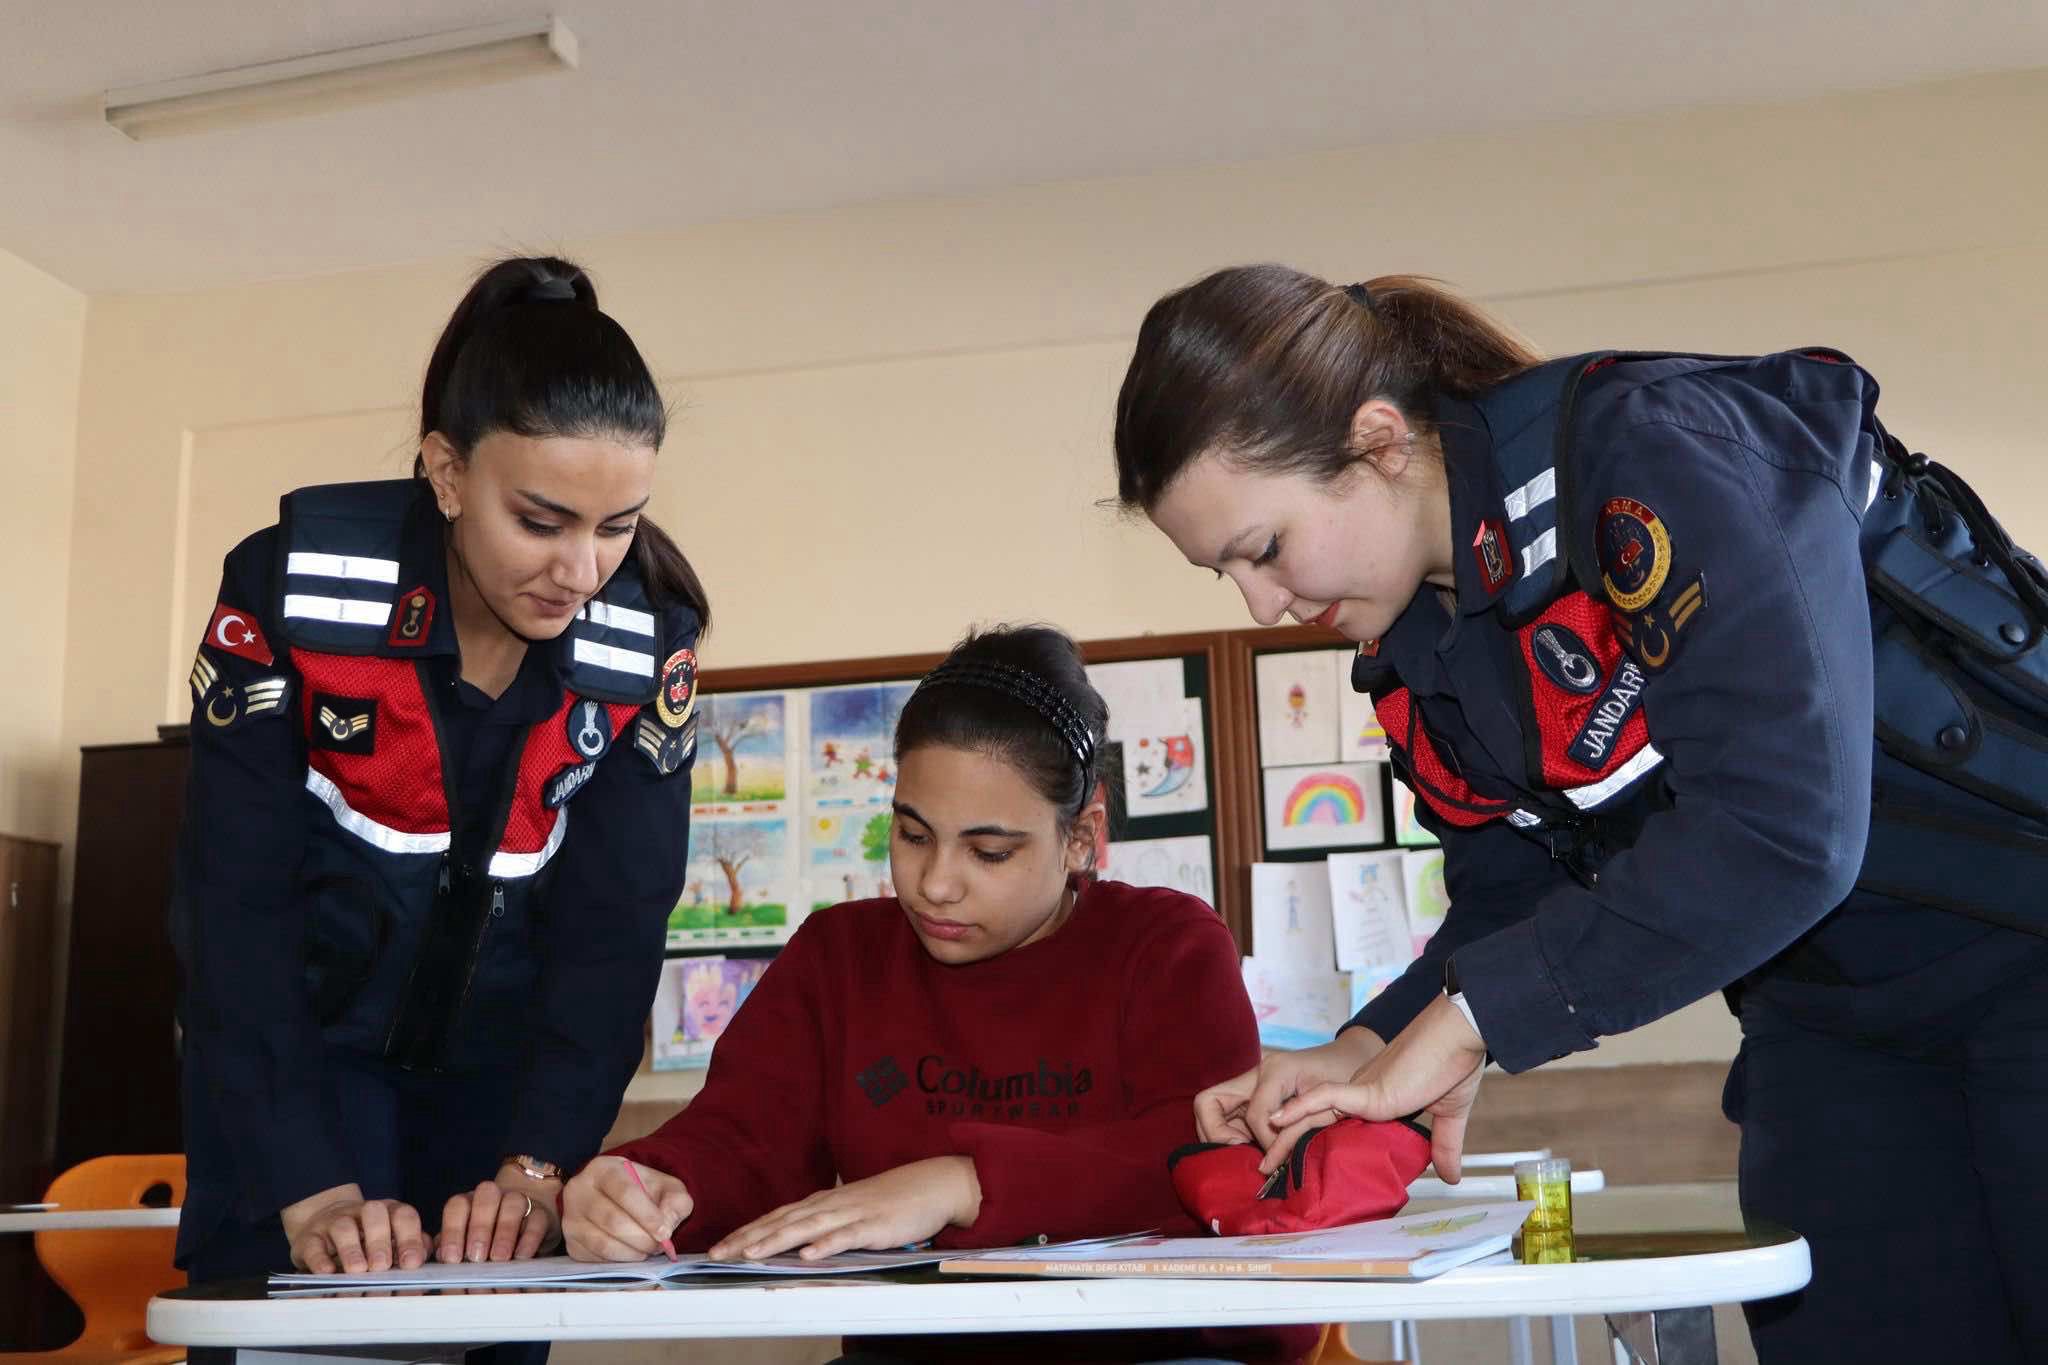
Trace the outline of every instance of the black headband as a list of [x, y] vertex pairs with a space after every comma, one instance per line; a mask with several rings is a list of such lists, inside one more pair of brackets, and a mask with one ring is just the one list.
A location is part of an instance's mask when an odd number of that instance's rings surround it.
[[1370, 292], [1366, 285], [1362, 283], [1353, 283], [1343, 287], [1343, 292], [1348, 296], [1366, 308], [1368, 312], [1377, 314], [1377, 308]]
[[994, 660], [945, 663], [922, 679], [916, 691], [951, 685], [976, 686], [999, 693], [1032, 708], [1054, 729], [1073, 755], [1085, 779], [1092, 774], [1096, 744], [1087, 724], [1058, 687], [1032, 671]]

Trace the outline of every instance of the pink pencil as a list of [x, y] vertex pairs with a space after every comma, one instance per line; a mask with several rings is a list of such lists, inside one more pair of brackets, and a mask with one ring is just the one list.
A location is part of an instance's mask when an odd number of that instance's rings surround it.
[[[633, 1162], [629, 1159], [621, 1158], [636, 1186], [653, 1202], [652, 1196], [648, 1191]], [[678, 1261], [679, 1257], [670, 1238], [663, 1237], [658, 1240], [661, 1248], [671, 1261]]]

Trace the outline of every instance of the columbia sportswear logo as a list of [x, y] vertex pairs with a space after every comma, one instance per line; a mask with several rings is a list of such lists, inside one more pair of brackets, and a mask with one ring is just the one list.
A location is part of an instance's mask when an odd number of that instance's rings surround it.
[[874, 1106], [881, 1107], [907, 1087], [908, 1082], [892, 1055], [882, 1059], [856, 1076], [856, 1082]]
[[1079, 1117], [1082, 1108], [1078, 1100], [1093, 1088], [1092, 1073], [1085, 1065], [1077, 1069], [1070, 1061], [1057, 1066], [1040, 1057], [1036, 1070], [985, 1076], [975, 1064], [959, 1065], [935, 1053], [920, 1058], [916, 1070], [917, 1087], [927, 1095], [927, 1114], [957, 1118], [1008, 1119]]

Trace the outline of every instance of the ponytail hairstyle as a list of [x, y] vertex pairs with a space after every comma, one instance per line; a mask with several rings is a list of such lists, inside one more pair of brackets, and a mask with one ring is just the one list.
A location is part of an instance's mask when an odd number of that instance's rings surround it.
[[[430, 357], [422, 390], [420, 439], [438, 431], [465, 460], [484, 436], [501, 431], [528, 437], [556, 436], [613, 439], [659, 448], [666, 434], [667, 412], [650, 371], [624, 328], [599, 309], [594, 285], [580, 266], [556, 257], [503, 259], [480, 274], [451, 316]], [[708, 600], [698, 575], [672, 539], [644, 514], [639, 518], [631, 550], [650, 599], [657, 607], [680, 603], [695, 612], [702, 632], [711, 624]], [[426, 478], [424, 456], [415, 459], [414, 477]]]
[[895, 756], [899, 766], [906, 754], [925, 747], [950, 747], [991, 755], [1016, 768], [1056, 812], [1056, 827], [1065, 838], [1103, 781], [1108, 705], [1088, 680], [1077, 645], [1068, 635], [1048, 625], [1019, 625], [970, 632], [920, 684], [906, 704], [895, 729]]
[[1144, 318], [1118, 400], [1114, 436], [1119, 502], [1126, 510], [1149, 512], [1189, 464], [1209, 450], [1224, 453], [1235, 465], [1267, 474], [1303, 473], [1329, 483], [1347, 472], [1364, 453], [1352, 447], [1351, 422], [1359, 405], [1376, 398], [1392, 402], [1415, 429], [1430, 431], [1432, 393], [1471, 397], [1541, 360], [1525, 342], [1437, 282], [1418, 276], [1391, 275], [1343, 288], [1278, 264], [1225, 268], [1158, 300]]

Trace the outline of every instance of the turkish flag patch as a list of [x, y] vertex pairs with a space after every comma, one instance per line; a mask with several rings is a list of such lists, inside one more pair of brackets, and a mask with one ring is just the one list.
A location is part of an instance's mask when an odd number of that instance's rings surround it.
[[204, 644], [215, 649], [251, 660], [261, 665], [269, 665], [274, 662], [274, 657], [257, 623], [255, 614], [222, 603], [217, 605], [208, 626]]

